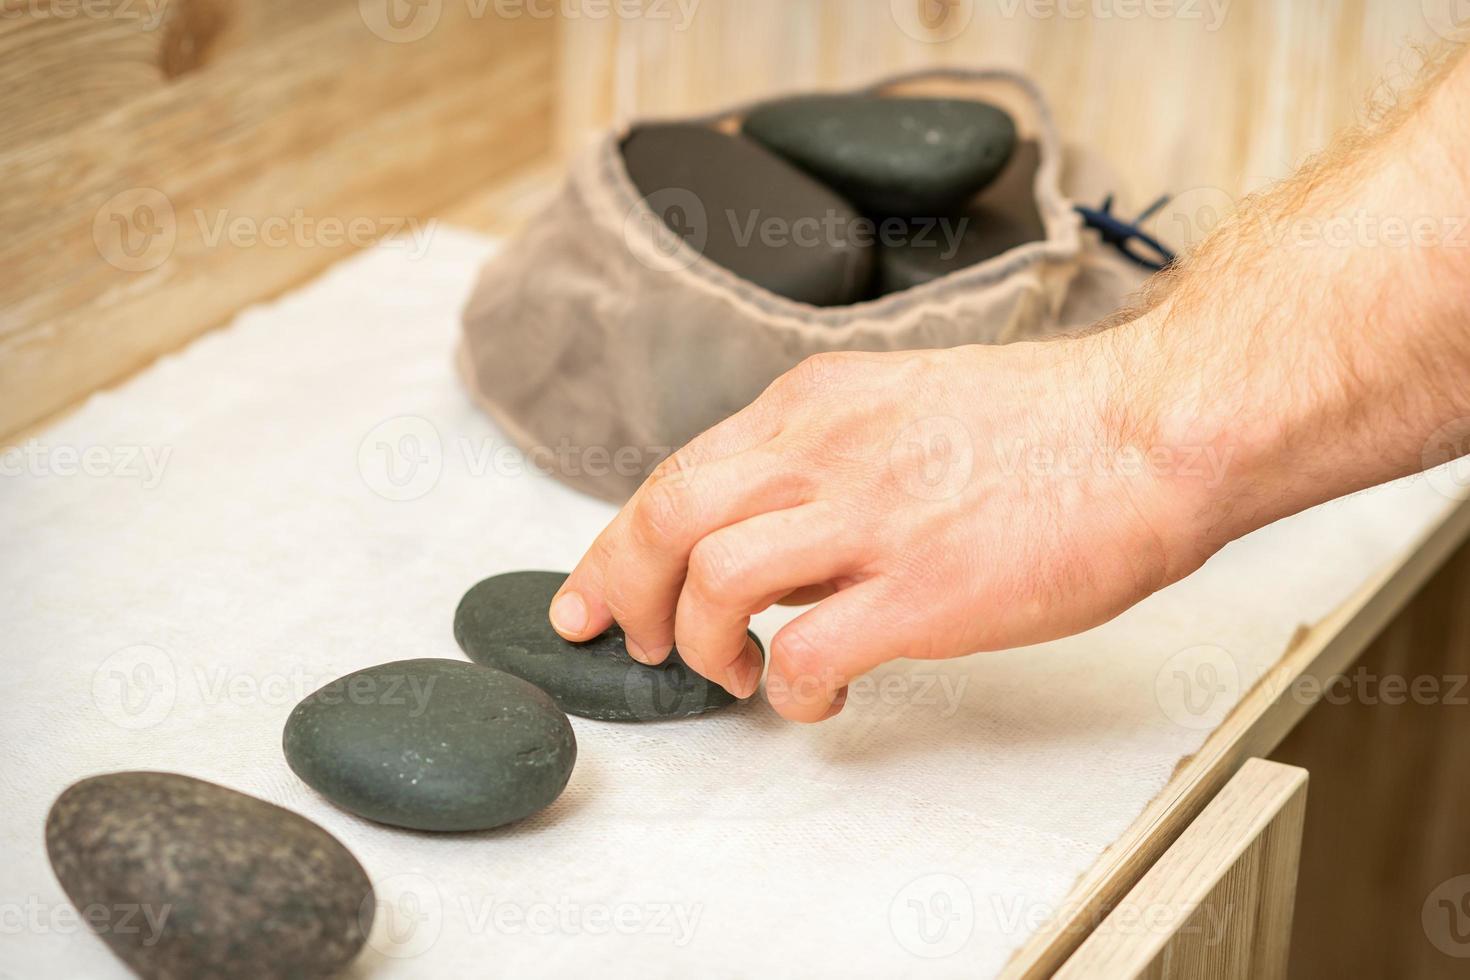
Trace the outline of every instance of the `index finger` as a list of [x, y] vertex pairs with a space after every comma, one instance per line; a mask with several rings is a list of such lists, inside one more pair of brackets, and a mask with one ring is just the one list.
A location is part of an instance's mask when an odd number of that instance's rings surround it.
[[[549, 613], [554, 629], [569, 641], [580, 642], [595, 638], [617, 620], [628, 634], [630, 654], [646, 662], [662, 661], [673, 641], [672, 616], [690, 551], [699, 538], [671, 546], [669, 554], [648, 557], [648, 548], [639, 550], [640, 560], [626, 564], [617, 559], [635, 546], [630, 524], [655, 485], [665, 480], [682, 481], [684, 475], [704, 463], [716, 462], [762, 444], [779, 433], [779, 420], [760, 399], [706, 431], [662, 463], [599, 535], [553, 599]], [[633, 586], [625, 595], [617, 589], [625, 582]], [[645, 651], [651, 647], [659, 655], [655, 661]], [[658, 627], [667, 619], [667, 636]], [[613, 605], [609, 605], [609, 591], [614, 593]]]

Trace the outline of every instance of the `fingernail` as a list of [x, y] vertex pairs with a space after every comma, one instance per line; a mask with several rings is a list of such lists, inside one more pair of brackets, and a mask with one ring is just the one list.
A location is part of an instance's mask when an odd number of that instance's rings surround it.
[[625, 636], [625, 646], [630, 656], [637, 661], [646, 665], [651, 663], [649, 656], [642, 646], [636, 642], [633, 638]]
[[557, 598], [552, 605], [550, 615], [553, 626], [562, 634], [579, 634], [585, 630], [588, 620], [587, 604], [577, 592], [566, 592]]

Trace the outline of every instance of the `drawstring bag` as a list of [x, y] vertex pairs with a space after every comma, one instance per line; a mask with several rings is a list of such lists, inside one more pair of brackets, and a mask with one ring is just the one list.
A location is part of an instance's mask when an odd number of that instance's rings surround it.
[[[848, 306], [818, 307], [781, 297], [706, 259], [674, 232], [633, 185], [620, 149], [628, 129], [607, 133], [576, 162], [554, 200], [486, 265], [464, 312], [458, 368], [471, 393], [537, 466], [584, 491], [615, 502], [627, 499], [662, 458], [694, 436], [753, 401], [771, 381], [812, 354], [842, 350], [885, 351], [1038, 340], [1086, 325], [1115, 311], [1148, 273], [1089, 234], [1072, 200], [1108, 192], [1106, 173], [1091, 155], [1062, 147], [1044, 99], [1032, 81], [1012, 72], [943, 70], [896, 77], [864, 90], [869, 95], [981, 99], [1010, 113], [1021, 144], [1035, 144], [1035, 175], [1017, 203], [1031, 210], [1040, 235], [981, 262], [905, 290]], [[748, 106], [692, 121], [734, 132]]]

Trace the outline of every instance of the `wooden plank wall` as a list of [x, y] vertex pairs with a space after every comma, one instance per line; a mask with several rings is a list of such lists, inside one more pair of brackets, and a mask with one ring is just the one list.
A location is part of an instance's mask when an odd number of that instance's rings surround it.
[[[847, 87], [900, 71], [936, 65], [1019, 68], [1035, 76], [1049, 96], [1065, 137], [1098, 149], [1120, 171], [1125, 199], [1144, 204], [1163, 190], [1214, 189], [1234, 194], [1281, 175], [1355, 117], [1381, 79], [1400, 84], [1418, 64], [1412, 46], [1433, 45], [1452, 32], [1452, 0], [926, 0], [684, 0], [687, 17], [675, 0], [643, 0], [647, 16], [569, 19], [563, 33], [561, 140], [568, 148], [579, 145], [588, 132], [611, 121], [643, 115], [683, 114], [794, 89]], [[1200, 205], [1215, 203], [1217, 194], [1192, 195]]]
[[556, 25], [551, 19], [480, 3], [407, 4], [381, 0], [0, 0], [0, 269], [0, 437], [15, 433], [186, 342], [241, 309], [305, 280], [352, 249], [396, 230], [411, 231], [477, 189], [548, 153], [553, 143]]
[[1005, 65], [1030, 71], [1048, 91], [1065, 134], [1102, 151], [1118, 170], [1125, 201], [1140, 205], [1162, 189], [1185, 193], [1159, 223], [1179, 226], [1185, 243], [1233, 196], [1281, 173], [1355, 116], [1378, 81], [1403, 82], [1416, 65], [1411, 47], [1451, 33], [1452, 0], [750, 0], [48, 0], [0, 0], [0, 259], [8, 274], [0, 279], [0, 438], [27, 427], [226, 319], [241, 307], [301, 282], [356, 245], [293, 229], [282, 247], [212, 237], [222, 220], [256, 233], [293, 216], [384, 229], [444, 213], [556, 146], [568, 151], [610, 121], [642, 114], [681, 114], [795, 88], [852, 86], [892, 72], [933, 65]]

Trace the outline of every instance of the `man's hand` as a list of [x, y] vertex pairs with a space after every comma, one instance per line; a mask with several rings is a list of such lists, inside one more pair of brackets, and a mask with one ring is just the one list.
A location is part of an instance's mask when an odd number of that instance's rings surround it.
[[[568, 639], [588, 639], [617, 620], [637, 658], [658, 663], [674, 642], [695, 670], [742, 696], [756, 689], [761, 660], [743, 634], [750, 615], [783, 598], [820, 602], [775, 635], [767, 695], [786, 717], [812, 722], [836, 712], [848, 681], [892, 657], [937, 658], [1044, 641], [1094, 626], [1192, 569], [1229, 540], [1307, 507], [1470, 452], [1470, 251], [1461, 237], [1470, 208], [1470, 60], [1455, 52], [1375, 128], [1350, 134], [1291, 178], [1250, 200], [1151, 288], [1142, 305], [1110, 330], [1047, 343], [906, 353], [829, 355], [810, 359], [772, 385], [753, 405], [696, 439], [656, 472], [599, 538], [552, 604], [552, 622]], [[1415, 228], [1414, 236], [1387, 238], [1361, 229]]]
[[552, 621], [569, 640], [589, 639], [617, 620], [633, 657], [658, 664], [674, 644], [693, 669], [742, 697], [755, 691], [763, 664], [745, 632], [750, 616], [786, 598], [821, 602], [782, 629], [772, 641], [768, 697], [779, 712], [792, 719], [815, 722], [837, 711], [848, 681], [895, 657], [940, 658], [1054, 639], [1101, 623], [1199, 563], [1202, 543], [1177, 534], [1156, 466], [1121, 446], [1130, 422], [1109, 416], [1110, 394], [1125, 384], [1097, 337], [1064, 342], [886, 354], [838, 354], [813, 357], [778, 380], [753, 405], [702, 435], [663, 464], [598, 539], [552, 604]]

